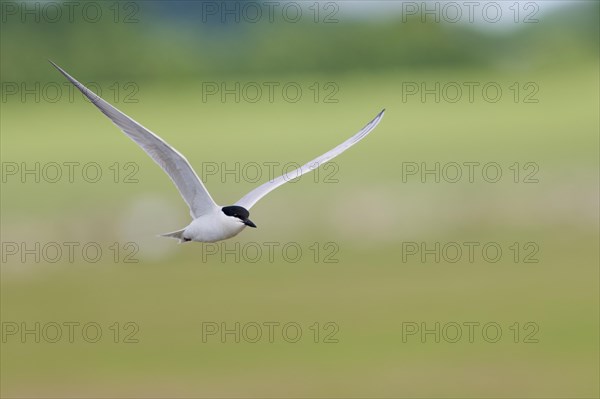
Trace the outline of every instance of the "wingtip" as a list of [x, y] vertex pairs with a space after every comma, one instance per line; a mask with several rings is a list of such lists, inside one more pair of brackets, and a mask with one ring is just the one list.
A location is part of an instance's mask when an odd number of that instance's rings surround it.
[[48, 62], [60, 72], [64, 75], [65, 73], [63, 69], [55, 63], [52, 60], [48, 59]]
[[77, 87], [81, 90], [80, 86], [79, 88], [80, 83], [74, 78], [70, 75], [63, 69], [51, 60], [49, 59], [47, 60], [66, 78]]

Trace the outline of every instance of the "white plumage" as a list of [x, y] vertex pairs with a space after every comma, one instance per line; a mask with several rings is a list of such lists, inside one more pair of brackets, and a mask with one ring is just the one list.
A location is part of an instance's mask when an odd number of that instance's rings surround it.
[[135, 142], [164, 170], [174, 183], [190, 209], [190, 214], [193, 220], [186, 228], [162, 235], [167, 237], [179, 239], [181, 241], [214, 242], [230, 238], [238, 234], [247, 226], [256, 227], [248, 218], [249, 214], [248, 210], [267, 194], [287, 181], [286, 176], [298, 177], [319, 167], [340, 154], [364, 138], [377, 126], [384, 114], [384, 109], [359, 132], [331, 150], [300, 167], [296, 171], [288, 173], [263, 184], [247, 194], [232, 206], [221, 207], [216, 204], [185, 157], [152, 132], [105, 101], [87, 88], [54, 63], [50, 61], [61, 73], [85, 95], [90, 101], [128, 136]]

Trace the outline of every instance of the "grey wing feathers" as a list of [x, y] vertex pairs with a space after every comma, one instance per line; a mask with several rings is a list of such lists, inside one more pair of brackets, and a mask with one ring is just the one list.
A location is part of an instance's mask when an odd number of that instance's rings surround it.
[[185, 157], [149, 130], [112, 106], [72, 77], [57, 65], [49, 61], [55, 67], [74, 85], [104, 114], [128, 136], [142, 148], [169, 176], [190, 208], [191, 217], [196, 218], [211, 211], [216, 205], [201, 181], [198, 177]]
[[295, 178], [315, 169], [339, 155], [368, 135], [377, 125], [382, 118], [385, 111], [385, 108], [371, 121], [362, 129], [357, 133], [342, 143], [331, 150], [309, 162], [294, 171], [278, 177], [258, 187], [250, 192], [237, 202], [236, 205], [249, 209], [258, 201], [270, 192], [288, 181], [287, 176], [292, 176]]

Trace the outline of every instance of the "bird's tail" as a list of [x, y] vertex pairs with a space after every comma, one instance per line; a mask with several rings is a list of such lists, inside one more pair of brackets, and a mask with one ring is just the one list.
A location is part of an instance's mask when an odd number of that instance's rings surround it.
[[190, 239], [183, 238], [183, 234], [185, 230], [186, 229], [182, 229], [180, 230], [168, 233], [162, 234], [160, 235], [163, 237], [171, 238], [179, 240], [179, 243], [182, 243], [190, 241]]

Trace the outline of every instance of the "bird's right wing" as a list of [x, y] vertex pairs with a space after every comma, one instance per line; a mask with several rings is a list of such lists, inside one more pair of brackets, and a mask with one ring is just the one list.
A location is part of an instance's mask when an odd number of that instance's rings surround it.
[[136, 143], [166, 172], [176, 186], [184, 200], [188, 204], [192, 218], [196, 218], [209, 212], [217, 206], [185, 157], [156, 135], [105, 101], [72, 77], [65, 71], [51, 61], [49, 62], [55, 67], [97, 107], [103, 113], [128, 136]]
[[383, 116], [385, 108], [376, 117], [357, 133], [342, 143], [331, 150], [309, 162], [292, 172], [283, 175], [263, 184], [250, 192], [236, 203], [236, 205], [249, 209], [259, 200], [273, 190], [290, 180], [287, 176], [299, 177], [304, 174], [315, 169], [339, 155], [368, 135], [377, 125]]

